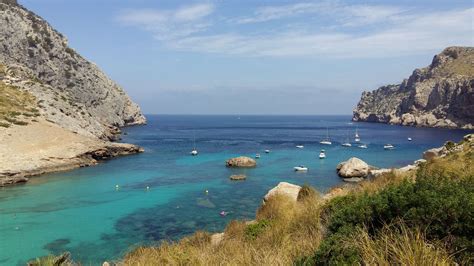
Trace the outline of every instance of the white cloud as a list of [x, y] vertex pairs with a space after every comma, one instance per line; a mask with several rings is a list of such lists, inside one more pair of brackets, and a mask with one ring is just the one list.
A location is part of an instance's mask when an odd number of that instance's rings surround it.
[[223, 34], [187, 37], [175, 40], [166, 44], [173, 49], [210, 53], [234, 54], [250, 56], [317, 56], [340, 57], [385, 57], [414, 54], [421, 52], [437, 51], [445, 47], [453, 45], [474, 45], [472, 23], [474, 8], [469, 9], [425, 14], [419, 14], [415, 17], [409, 16], [404, 19], [399, 18], [396, 23], [387, 28], [366, 33], [344, 33], [335, 31], [327, 33], [293, 31], [289, 31], [277, 34], [248, 35], [242, 34]]
[[[164, 46], [174, 50], [233, 55], [281, 57], [286, 56], [320, 56], [345, 58], [352, 57], [387, 57], [438, 51], [445, 47], [453, 45], [474, 45], [473, 32], [473, 24], [474, 8], [430, 12], [417, 10], [411, 10], [394, 6], [370, 5], [345, 5], [340, 2], [323, 2], [317, 3], [298, 3], [289, 5], [261, 7], [249, 17], [225, 18], [219, 21], [226, 23], [223, 28], [210, 23], [215, 7], [209, 4], [201, 4], [183, 7], [173, 10], [151, 10], [147, 9], [129, 10], [119, 17], [120, 21], [150, 31]], [[292, 17], [292, 21], [283, 25], [273, 24], [264, 28], [252, 27], [259, 30], [259, 34], [241, 30], [242, 24], [256, 23]], [[312, 25], [323, 22], [307, 20], [313, 15], [324, 18], [324, 25]], [[299, 25], [296, 29], [290, 25]]]
[[212, 24], [205, 19], [214, 12], [214, 6], [210, 4], [195, 4], [197, 5], [186, 6], [173, 10], [140, 9], [133, 9], [125, 10], [118, 18], [119, 21], [128, 25], [136, 26], [153, 33], [156, 39], [161, 40], [168, 40], [185, 37], [195, 33], [203, 31], [209, 27]]

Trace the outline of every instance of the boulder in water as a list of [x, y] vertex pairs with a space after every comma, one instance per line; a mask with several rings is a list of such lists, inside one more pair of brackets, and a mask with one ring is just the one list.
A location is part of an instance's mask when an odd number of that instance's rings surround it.
[[232, 158], [226, 161], [226, 166], [229, 167], [256, 167], [256, 162], [254, 159], [247, 157], [243, 156], [239, 156], [241, 157]]
[[239, 180], [244, 180], [246, 179], [246, 175], [240, 174], [238, 175], [232, 175], [230, 176], [230, 180], [238, 181]]
[[340, 163], [337, 167], [337, 169], [338, 175], [344, 178], [361, 178], [366, 177], [369, 173], [370, 168], [368, 164], [359, 158], [353, 157], [347, 161]]

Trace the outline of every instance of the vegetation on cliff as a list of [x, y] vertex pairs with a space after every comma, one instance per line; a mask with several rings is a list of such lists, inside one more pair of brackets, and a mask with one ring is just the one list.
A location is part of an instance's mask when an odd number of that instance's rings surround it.
[[459, 144], [450, 143], [448, 155], [422, 163], [417, 171], [403, 173], [399, 172], [391, 172], [352, 187], [336, 188], [324, 197], [320, 197], [312, 188], [306, 186], [302, 189], [296, 202], [280, 195], [271, 198], [257, 211], [256, 220], [251, 222], [232, 221], [216, 242], [215, 236], [205, 232], [199, 232], [178, 242], [165, 242], [159, 246], [139, 247], [127, 254], [123, 261], [124, 265], [243, 265], [274, 265], [353, 264], [358, 263], [383, 265], [394, 264], [428, 265], [437, 264], [472, 264], [474, 260], [474, 220], [474, 152], [472, 138], [467, 138]]

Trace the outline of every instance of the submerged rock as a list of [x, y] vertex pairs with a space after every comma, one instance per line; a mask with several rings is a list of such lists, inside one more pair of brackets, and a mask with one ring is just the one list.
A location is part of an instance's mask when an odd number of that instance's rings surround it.
[[243, 156], [239, 156], [241, 157], [232, 158], [226, 161], [226, 166], [229, 167], [256, 167], [256, 162], [254, 159], [247, 157]]
[[230, 180], [238, 181], [239, 180], [244, 180], [246, 179], [246, 175], [241, 174], [239, 175], [232, 175], [230, 176]]
[[337, 167], [337, 169], [338, 175], [344, 178], [361, 178], [366, 177], [369, 173], [370, 168], [368, 164], [359, 158], [353, 157], [347, 161], [340, 163]]
[[301, 189], [301, 186], [300, 186], [285, 182], [280, 182], [277, 186], [271, 189], [264, 197], [264, 202], [268, 200], [271, 197], [278, 194], [281, 195], [285, 195], [292, 199], [292, 200], [296, 202], [298, 197], [298, 195]]

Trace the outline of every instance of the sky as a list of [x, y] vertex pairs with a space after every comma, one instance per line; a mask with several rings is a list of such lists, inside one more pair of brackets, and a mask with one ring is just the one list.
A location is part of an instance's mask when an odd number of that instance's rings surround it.
[[440, 0], [338, 1], [219, 0], [199, 1], [151, 0], [19, 0], [20, 3], [45, 19], [68, 38], [69, 45], [90, 61], [95, 63], [116, 82], [121, 85], [146, 114], [351, 114], [363, 91], [373, 90], [382, 85], [399, 83], [416, 68], [427, 66], [435, 54], [450, 46], [474, 46], [474, 5], [472, 0]]

